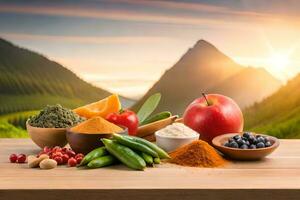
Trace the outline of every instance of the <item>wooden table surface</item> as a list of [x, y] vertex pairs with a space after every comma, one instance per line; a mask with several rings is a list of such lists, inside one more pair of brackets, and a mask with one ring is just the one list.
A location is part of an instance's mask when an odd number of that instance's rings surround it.
[[38, 147], [33, 144], [30, 139], [0, 139], [0, 199], [13, 199], [12, 197], [22, 199], [67, 199], [71, 198], [76, 199], [132, 199], [231, 199], [235, 198], [240, 199], [264, 199], [267, 197], [270, 199], [300, 199], [300, 140], [281, 140], [279, 148], [272, 154], [263, 160], [252, 162], [233, 162], [222, 168], [197, 168], [183, 167], [166, 163], [153, 168], [148, 168], [144, 171], [134, 171], [120, 165], [106, 168], [91, 170], [83, 170], [61, 166], [52, 170], [29, 169], [26, 164], [13, 164], [9, 163], [8, 158], [11, 153], [17, 153], [34, 154], [39, 151]]

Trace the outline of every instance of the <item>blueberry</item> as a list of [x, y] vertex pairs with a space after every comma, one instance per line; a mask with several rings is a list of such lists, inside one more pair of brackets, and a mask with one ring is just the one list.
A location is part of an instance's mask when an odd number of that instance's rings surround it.
[[257, 143], [264, 143], [265, 141], [263, 137], [257, 137]]
[[248, 138], [247, 138], [243, 136], [242, 139], [246, 141], [248, 141]]
[[229, 147], [234, 148], [238, 148], [239, 147], [237, 143], [233, 141], [233, 143], [232, 141], [229, 145]]
[[255, 144], [251, 144], [249, 147], [249, 149], [256, 149], [256, 145]]
[[248, 138], [252, 135], [251, 134], [250, 132], [244, 132], [243, 135], [243, 137]]
[[269, 141], [268, 137], [264, 136], [263, 139], [264, 137], [264, 141], [265, 143], [269, 142]]
[[266, 145], [262, 142], [258, 142], [256, 145], [257, 148], [264, 148], [265, 146]]
[[249, 146], [250, 146], [250, 142], [247, 140], [245, 144]]
[[270, 141], [268, 141], [265, 143], [265, 147], [270, 147], [272, 145]]
[[224, 146], [229, 147], [229, 142], [226, 142], [224, 145]]
[[228, 141], [230, 143], [234, 141], [234, 139], [233, 138], [229, 138]]
[[250, 143], [251, 144], [256, 144], [257, 140], [256, 139], [252, 134], [248, 139], [248, 140]]
[[241, 137], [240, 135], [236, 135], [232, 138], [237, 141], [237, 140], [242, 138]]
[[241, 146], [240, 145], [240, 149], [248, 149], [248, 145], [244, 144]]
[[246, 143], [245, 141], [240, 138], [241, 139], [236, 140], [236, 143], [240, 146], [241, 146]]

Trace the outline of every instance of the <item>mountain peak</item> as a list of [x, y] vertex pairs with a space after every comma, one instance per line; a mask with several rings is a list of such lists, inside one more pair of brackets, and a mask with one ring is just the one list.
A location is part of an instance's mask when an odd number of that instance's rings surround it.
[[199, 39], [201, 40], [198, 40], [196, 44], [195, 44], [193, 48], [206, 48], [204, 49], [212, 48], [216, 50], [218, 49], [215, 47], [215, 46], [203, 39]]

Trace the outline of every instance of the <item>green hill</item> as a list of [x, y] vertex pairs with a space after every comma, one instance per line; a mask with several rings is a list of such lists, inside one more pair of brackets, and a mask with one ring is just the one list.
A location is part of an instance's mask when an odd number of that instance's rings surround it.
[[[7, 41], [0, 38], [0, 114], [31, 110], [37, 110], [48, 104], [53, 104], [60, 103], [65, 106], [71, 108], [90, 102], [96, 101], [109, 95], [110, 93], [104, 90], [94, 86], [86, 82], [81, 79], [68, 69], [57, 63], [48, 59], [44, 56], [26, 49], [18, 47]], [[123, 102], [127, 100], [127, 99], [122, 98]]]
[[289, 81], [286, 85], [281, 88], [275, 93], [264, 100], [260, 103], [256, 104], [249, 108], [245, 109], [244, 114], [246, 123], [245, 128], [259, 132], [263, 132], [282, 138], [300, 138], [300, 73], [296, 77]]

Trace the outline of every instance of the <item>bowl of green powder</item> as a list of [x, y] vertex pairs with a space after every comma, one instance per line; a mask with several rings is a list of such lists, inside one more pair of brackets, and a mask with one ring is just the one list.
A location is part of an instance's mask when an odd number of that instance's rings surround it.
[[81, 117], [71, 110], [63, 107], [58, 104], [56, 105], [48, 105], [36, 115], [29, 118], [27, 121], [26, 125], [28, 133], [35, 144], [42, 148], [46, 146], [51, 147], [58, 146], [62, 147], [67, 144], [66, 135], [66, 129], [72, 127], [85, 120], [85, 119]]

